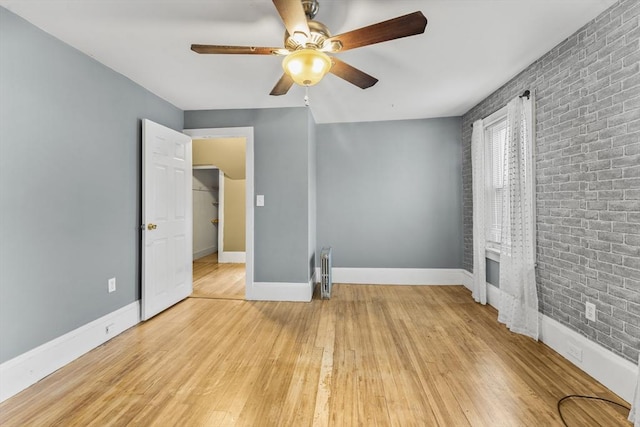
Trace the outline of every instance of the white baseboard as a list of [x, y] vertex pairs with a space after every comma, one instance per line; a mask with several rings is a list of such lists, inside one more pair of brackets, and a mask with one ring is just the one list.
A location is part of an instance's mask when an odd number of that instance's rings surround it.
[[218, 263], [246, 263], [246, 252], [237, 252], [223, 251], [219, 251], [218, 258]]
[[[577, 332], [545, 315], [540, 314], [540, 340], [583, 371], [604, 385], [627, 402], [632, 402], [637, 381], [638, 369], [636, 365], [594, 342]], [[498, 309], [500, 298], [500, 289], [493, 285], [487, 283], [487, 300], [490, 305]], [[582, 351], [582, 360], [578, 360], [569, 353], [569, 344]], [[576, 395], [584, 392], [575, 390]]]
[[251, 289], [247, 289], [246, 300], [273, 301], [306, 302], [312, 301], [314, 283], [311, 280], [307, 283], [292, 283], [270, 282], [254, 282]]
[[[632, 363], [547, 316], [540, 314], [540, 340], [585, 372], [600, 382], [612, 391], [628, 402], [632, 401], [638, 374], [638, 367]], [[472, 290], [473, 274], [463, 269], [457, 270], [449, 270], [437, 271], [437, 269], [420, 270], [412, 269], [350, 269], [332, 268], [332, 276], [334, 283], [357, 283], [388, 284], [392, 282], [396, 284], [460, 284]], [[487, 303], [497, 309], [500, 303], [500, 288], [487, 283]], [[576, 360], [568, 353], [568, 347], [570, 343], [582, 350], [582, 361]], [[319, 276], [319, 269], [315, 272]]]
[[0, 402], [6, 400], [86, 353], [140, 322], [140, 302], [136, 301], [44, 344], [5, 362], [0, 365]]
[[[136, 301], [23, 354], [0, 365], [0, 402], [4, 401], [84, 354], [140, 322], [140, 302]], [[541, 315], [540, 340], [628, 402], [632, 401], [638, 374], [637, 366], [547, 316]], [[343, 276], [339, 273], [337, 277], [363, 281], [344, 281], [348, 283], [360, 283], [383, 284], [382, 280], [391, 281], [395, 284], [405, 281], [422, 278], [419, 284], [464, 284], [467, 288], [470, 274], [463, 270], [457, 271], [457, 276], [448, 269], [428, 276], [424, 270], [421, 274], [411, 273], [392, 276], [389, 272], [374, 277], [372, 271], [359, 275], [349, 271]], [[311, 301], [314, 287], [313, 277], [308, 283], [281, 283], [259, 282], [253, 284], [253, 288], [246, 298], [252, 300], [283, 301]], [[488, 303], [497, 309], [501, 291], [495, 286], [487, 284]], [[569, 343], [582, 350], [582, 360], [577, 360], [568, 353]], [[333, 268], [334, 282], [344, 283], [336, 278], [336, 271], [344, 270], [383, 270], [400, 270], [398, 269], [337, 269]], [[108, 335], [106, 331], [106, 326], [110, 326]]]
[[197, 260], [198, 259], [212, 254], [216, 252], [217, 252], [217, 248], [218, 247], [214, 246], [213, 247], [207, 248], [193, 253], [193, 260]]
[[[332, 267], [332, 281], [335, 283], [358, 284], [410, 285], [459, 285], [464, 283], [465, 277], [462, 269], [440, 269], [436, 268], [432, 269], [406, 268], [350, 268]], [[320, 277], [320, 269], [316, 268], [316, 277]]]
[[473, 283], [473, 274], [469, 272], [466, 270], [462, 269], [462, 283], [468, 290], [472, 291]]
[[501, 296], [501, 292], [499, 288], [487, 282], [487, 303], [493, 307], [498, 311], [499, 307]]
[[[600, 382], [627, 402], [632, 402], [637, 381], [638, 369], [636, 365], [547, 316], [541, 315], [540, 332], [540, 340], [553, 349], [582, 370]], [[582, 360], [577, 360], [567, 352], [570, 344], [582, 350]]]
[[319, 277], [319, 268], [315, 268], [312, 272], [312, 275], [309, 281], [314, 287], [316, 283], [317, 283], [316, 278]]

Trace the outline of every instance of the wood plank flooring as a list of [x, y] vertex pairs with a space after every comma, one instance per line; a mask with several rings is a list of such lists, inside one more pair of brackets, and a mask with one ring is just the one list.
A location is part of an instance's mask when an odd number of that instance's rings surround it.
[[[63, 368], [13, 398], [0, 405], [0, 426], [443, 426], [560, 426], [555, 402], [567, 394], [597, 395], [622, 402], [619, 398], [543, 344], [511, 333], [496, 321], [497, 313], [492, 308], [475, 304], [467, 290], [458, 286], [395, 286], [334, 285], [332, 300], [315, 299], [310, 303], [259, 302], [189, 298], [151, 320], [129, 330]], [[569, 426], [629, 426], [626, 411], [592, 401], [569, 401], [563, 408]]]
[[245, 297], [245, 264], [218, 263], [217, 253], [215, 253], [198, 259], [193, 262], [193, 290], [192, 297], [205, 298], [234, 299], [243, 300]]

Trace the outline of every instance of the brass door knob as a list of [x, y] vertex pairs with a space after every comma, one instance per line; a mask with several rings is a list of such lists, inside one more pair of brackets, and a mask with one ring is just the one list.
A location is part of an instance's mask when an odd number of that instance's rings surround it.
[[155, 224], [149, 223], [147, 227], [148, 230], [155, 230], [157, 227], [157, 225]]

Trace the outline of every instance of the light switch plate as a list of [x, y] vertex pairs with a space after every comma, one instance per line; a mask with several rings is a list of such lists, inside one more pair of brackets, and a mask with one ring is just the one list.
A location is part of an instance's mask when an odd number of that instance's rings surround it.
[[260, 207], [263, 206], [264, 206], [264, 195], [257, 195], [256, 198], [256, 206]]

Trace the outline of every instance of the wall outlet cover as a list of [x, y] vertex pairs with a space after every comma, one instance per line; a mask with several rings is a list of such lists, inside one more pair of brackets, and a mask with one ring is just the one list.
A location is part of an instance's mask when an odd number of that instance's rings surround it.
[[596, 308], [595, 304], [588, 302], [586, 302], [585, 307], [585, 316], [588, 320], [595, 321], [596, 321]]
[[568, 343], [568, 348], [567, 350], [568, 354], [576, 360], [580, 362], [582, 361], [582, 349], [575, 345], [576, 344]]

